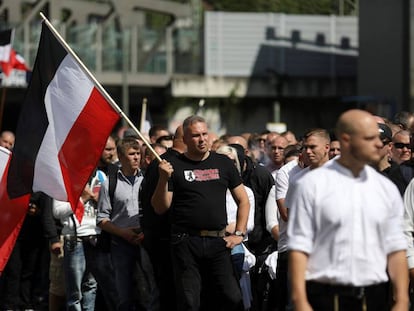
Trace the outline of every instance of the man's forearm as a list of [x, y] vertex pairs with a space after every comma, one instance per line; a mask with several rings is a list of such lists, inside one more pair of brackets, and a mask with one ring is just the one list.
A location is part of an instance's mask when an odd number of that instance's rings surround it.
[[103, 230], [113, 235], [120, 236], [121, 236], [119, 228], [115, 225], [108, 219], [105, 219], [98, 223], [98, 226]]
[[151, 199], [151, 203], [154, 208], [154, 211], [158, 214], [162, 214], [166, 212], [169, 208], [171, 204], [171, 193], [169, 193], [167, 188], [169, 184], [165, 181], [161, 180], [159, 180], [156, 187]]
[[306, 268], [308, 260], [308, 255], [300, 251], [289, 251], [289, 271], [291, 280], [292, 290], [292, 300], [295, 305], [307, 303], [307, 299], [305, 278]]
[[276, 226], [273, 226], [271, 230], [271, 234], [273, 238], [273, 239], [277, 241], [279, 238], [279, 225], [274, 225]]
[[406, 310], [408, 310], [409, 299], [408, 297], [409, 275], [405, 249], [400, 251], [394, 252], [388, 255], [388, 271], [393, 287], [393, 294], [395, 303], [401, 305], [406, 306]]
[[288, 221], [288, 212], [287, 208], [284, 203], [285, 201], [285, 199], [278, 199], [276, 201], [278, 208], [280, 216], [284, 221]]
[[232, 193], [233, 197], [237, 203], [238, 204], [237, 217], [236, 225], [235, 230], [238, 231], [246, 232], [248, 218], [249, 216], [250, 205], [249, 200], [247, 194], [243, 185], [242, 184], [232, 190]]
[[247, 202], [241, 203], [239, 206], [237, 214], [237, 219], [236, 228], [234, 229], [244, 232], [246, 232], [248, 218], [249, 214], [249, 211], [250, 205], [248, 201]]

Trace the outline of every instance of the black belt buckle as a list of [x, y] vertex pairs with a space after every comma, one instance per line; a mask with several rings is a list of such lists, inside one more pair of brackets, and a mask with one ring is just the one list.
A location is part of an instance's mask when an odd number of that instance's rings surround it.
[[365, 295], [365, 287], [342, 286], [333, 286], [333, 287], [335, 294], [339, 295], [340, 296], [344, 296], [351, 297], [359, 299], [363, 299]]
[[307, 283], [307, 286], [311, 292], [320, 293], [332, 293], [330, 294], [346, 297], [351, 297], [359, 299], [363, 299], [365, 297], [366, 293], [366, 287], [351, 286], [343, 285], [333, 285], [325, 284], [311, 281]]
[[355, 296], [357, 297], [355, 298], [362, 299], [365, 297], [365, 288], [363, 287], [358, 287], [360, 288], [356, 288], [357, 292]]

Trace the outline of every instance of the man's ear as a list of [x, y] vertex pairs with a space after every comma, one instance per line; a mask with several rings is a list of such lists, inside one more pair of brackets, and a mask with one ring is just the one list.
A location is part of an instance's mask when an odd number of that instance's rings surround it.
[[346, 143], [346, 144], [350, 142], [351, 137], [350, 135], [346, 133], [342, 133], [340, 136], [340, 142], [341, 144]]

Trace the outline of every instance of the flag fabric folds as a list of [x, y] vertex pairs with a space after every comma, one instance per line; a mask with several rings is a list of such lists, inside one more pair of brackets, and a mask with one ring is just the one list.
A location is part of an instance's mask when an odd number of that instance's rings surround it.
[[0, 34], [0, 61], [4, 62], [8, 62], [9, 60], [11, 49], [13, 33], [13, 29], [8, 29], [10, 30], [1, 31]]
[[97, 87], [89, 76], [85, 74], [76, 60], [62, 45], [44, 22], [42, 26], [42, 31], [37, 56], [33, 69], [32, 76], [21, 111], [16, 131], [16, 140], [10, 165], [8, 177], [8, 189], [10, 197], [17, 197], [30, 192], [41, 191], [58, 200], [71, 202], [71, 206], [75, 209], [83, 189], [96, 166], [108, 137], [120, 116], [112, 107], [106, 98], [98, 91]]
[[15, 199], [10, 199], [8, 195], [6, 183], [7, 183], [7, 175], [10, 158], [10, 151], [0, 146], [0, 229], [0, 274], [2, 273], [13, 249], [27, 212], [30, 195], [25, 195]]
[[11, 47], [9, 60], [8, 62], [0, 61], [0, 65], [4, 74], [8, 77], [10, 75], [13, 69], [21, 70], [25, 71], [29, 71], [29, 69], [26, 65], [24, 58], [19, 54], [17, 54], [15, 50]]

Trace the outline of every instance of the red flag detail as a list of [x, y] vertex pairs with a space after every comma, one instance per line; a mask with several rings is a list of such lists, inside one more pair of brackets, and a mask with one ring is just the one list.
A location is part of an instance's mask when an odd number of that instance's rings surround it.
[[[79, 198], [91, 174], [95, 168], [104, 148], [108, 134], [112, 129], [114, 124], [119, 118], [119, 116], [97, 89], [93, 87], [90, 97], [69, 132], [60, 150], [58, 155], [62, 173], [69, 200], [80, 224], [84, 213], [77, 212], [75, 207], [79, 207]], [[89, 132], [88, 139], [79, 139], [87, 133]], [[79, 157], [81, 150], [88, 151], [81, 154], [82, 162]]]
[[30, 194], [14, 199], [9, 198], [7, 190], [7, 176], [10, 159], [10, 155], [5, 152], [1, 147], [0, 150], [0, 164], [4, 171], [0, 173], [1, 178], [0, 185], [0, 263], [0, 274], [2, 273], [6, 265], [12, 251], [21, 228], [27, 212]]
[[12, 48], [10, 52], [9, 62], [0, 61], [0, 64], [3, 72], [6, 76], [10, 75], [13, 69], [28, 71], [30, 69], [26, 66], [24, 58], [20, 55], [16, 53], [16, 51]]
[[84, 210], [85, 210], [83, 202], [79, 199], [78, 202], [77, 207], [76, 205], [75, 211], [72, 206], [72, 208], [75, 212], [75, 216], [79, 223], [80, 225], [84, 214]]

